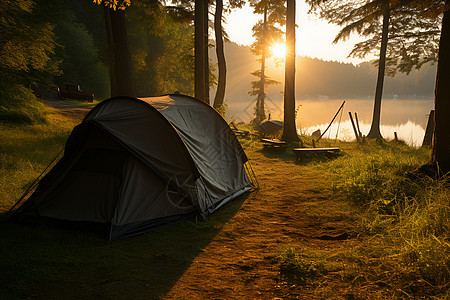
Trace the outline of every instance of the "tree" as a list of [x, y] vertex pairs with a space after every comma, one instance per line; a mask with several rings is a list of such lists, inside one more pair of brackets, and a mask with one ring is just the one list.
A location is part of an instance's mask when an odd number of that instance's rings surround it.
[[83, 24], [79, 23], [71, 11], [66, 11], [64, 18], [60, 17], [55, 23], [55, 33], [57, 36], [57, 42], [60, 46], [56, 48], [55, 55], [56, 59], [61, 60], [60, 66], [62, 73], [53, 79], [55, 83], [71, 82], [80, 84], [83, 90], [95, 93], [96, 98], [106, 98], [110, 93], [110, 88], [108, 80], [108, 67], [99, 60], [99, 50], [95, 45], [93, 37]]
[[125, 12], [126, 7], [130, 6], [131, 2], [130, 0], [94, 0], [94, 3], [108, 7], [108, 13], [105, 13], [105, 18], [106, 30], [110, 31], [111, 33], [109, 41], [112, 42], [109, 49], [112, 49], [113, 55], [113, 67], [113, 72], [109, 73], [115, 77], [111, 82], [111, 96], [135, 96], [135, 93], [133, 81], [133, 75], [131, 57], [128, 40], [128, 36], [126, 27]]
[[193, 14], [186, 18], [179, 18], [181, 12], [186, 17], [185, 10], [164, 7], [156, 1], [134, 1], [132, 6], [127, 9], [127, 23], [129, 31], [129, 38], [134, 74], [135, 89], [138, 95], [159, 95], [172, 93], [176, 91], [190, 95], [194, 95], [194, 44]]
[[210, 79], [209, 56], [209, 4], [209, 0], [205, 0], [205, 2], [203, 8], [203, 45], [204, 59], [203, 66], [205, 69], [205, 79], [204, 83], [205, 95], [205, 103], [210, 104], [210, 98], [209, 91], [210, 83]]
[[[422, 171], [429, 170], [431, 165], [433, 172], [441, 172], [446, 173], [450, 171], [450, 136], [448, 133], [450, 129], [450, 100], [450, 87], [448, 83], [450, 80], [450, 58], [448, 54], [450, 50], [450, 17], [449, 10], [450, 4], [449, 0], [392, 0], [391, 7], [391, 17], [394, 11], [398, 11], [401, 18], [403, 12], [408, 11], [411, 15], [416, 16], [415, 20], [420, 20], [420, 26], [415, 22], [404, 22], [395, 29], [401, 33], [397, 39], [397, 45], [402, 39], [406, 40], [405, 45], [409, 41], [418, 41], [416, 46], [408, 47], [410, 48], [397, 47], [397, 49], [401, 49], [400, 53], [396, 52], [391, 56], [400, 58], [401, 62], [406, 56], [405, 70], [400, 62], [397, 68], [399, 71], [408, 70], [412, 65], [420, 69], [422, 62], [434, 59], [428, 57], [436, 45], [434, 37], [436, 36], [436, 27], [437, 22], [441, 21], [441, 27], [439, 41], [438, 66], [437, 70], [435, 94], [435, 124], [432, 155], [429, 163], [423, 166]], [[330, 7], [335, 7], [338, 11], [340, 6], [332, 6], [340, 3], [336, 0], [306, 0], [313, 5], [313, 9], [320, 6], [332, 4]], [[358, 29], [360, 33], [363, 32], [361, 26], [354, 26], [353, 30]], [[344, 13], [341, 17], [346, 15], [350, 18], [349, 10], [345, 11], [340, 11]], [[372, 28], [366, 24], [366, 32]], [[367, 20], [361, 20], [359, 25], [363, 24]], [[331, 10], [327, 10], [330, 17], [332, 16]], [[411, 31], [415, 34], [406, 34]], [[427, 46], [423, 46], [427, 44], [427, 38], [429, 42]]]
[[380, 52], [379, 56], [378, 71], [374, 103], [373, 115], [372, 120], [370, 131], [367, 135], [368, 138], [381, 139], [382, 137], [380, 130], [381, 101], [382, 99], [384, 79], [385, 75], [386, 55], [387, 48], [389, 27], [390, 9], [389, 1], [387, 1], [382, 9], [383, 10], [382, 33]]
[[421, 12], [423, 18], [432, 20], [443, 14], [439, 47], [435, 94], [435, 125], [433, 139], [433, 148], [430, 162], [422, 167], [421, 170], [427, 172], [431, 168], [433, 173], [440, 175], [447, 174], [450, 170], [450, 118], [447, 117], [450, 115], [450, 58], [448, 54], [450, 50], [450, 1], [426, 0], [421, 1], [413, 0], [404, 0], [399, 3], [404, 6], [409, 5]]
[[214, 17], [214, 25], [216, 45], [216, 52], [218, 63], [218, 84], [213, 106], [215, 109], [219, 108], [223, 105], [225, 92], [226, 88], [226, 75], [227, 71], [226, 68], [226, 64], [224, 52], [224, 44], [222, 22], [223, 4], [223, 0], [216, 0], [216, 7]]
[[[420, 18], [418, 10], [399, 3], [399, 0], [360, 0], [356, 1], [324, 0], [307, 0], [314, 12], [319, 12], [320, 16], [340, 26], [344, 26], [336, 37], [334, 42], [346, 39], [354, 32], [371, 38], [355, 45], [349, 56], [363, 58], [375, 51], [379, 51], [379, 59], [375, 61], [379, 68], [375, 95], [372, 125], [368, 137], [375, 138], [381, 138], [381, 134], [379, 129], [381, 109], [381, 103], [384, 75], [386, 70], [388, 75], [394, 76], [396, 71], [409, 73], [413, 67], [418, 69], [425, 63], [436, 59], [437, 46], [436, 37], [439, 31], [437, 22], [424, 21]], [[388, 52], [388, 59], [385, 58]]]
[[28, 84], [30, 79], [30, 75], [32, 71], [44, 72], [50, 68], [50, 64], [52, 60], [51, 56], [54, 52], [56, 44], [55, 41], [54, 26], [47, 21], [43, 21], [36, 13], [36, 2], [29, 0], [22, 1], [6, 0], [0, 2], [0, 17], [2, 28], [0, 32], [0, 73], [3, 83], [7, 82], [11, 84], [16, 83]]
[[450, 84], [450, 58], [448, 54], [450, 50], [450, 0], [395, 0], [396, 5], [410, 8], [418, 12], [418, 14], [425, 22], [434, 23], [442, 17], [442, 24], [440, 33], [435, 94], [435, 125], [433, 137], [433, 147], [430, 161], [419, 169], [419, 171], [441, 175], [448, 174], [450, 170], [450, 118], [447, 117], [450, 115]]
[[281, 26], [285, 24], [285, 17], [286, 11], [285, 2], [281, 0], [265, 0], [259, 1], [255, 0], [251, 0], [250, 5], [254, 8], [254, 12], [258, 14], [263, 14], [263, 19], [253, 26], [253, 36], [255, 36], [256, 40], [251, 46], [251, 52], [255, 55], [260, 55], [261, 69], [250, 74], [257, 76], [260, 80], [252, 82], [252, 89], [248, 94], [257, 96], [257, 102], [255, 108], [255, 116], [254, 123], [258, 124], [265, 119], [265, 89], [268, 85], [280, 83], [269, 78], [265, 73], [265, 67], [266, 59], [271, 56], [268, 48], [273, 44], [282, 40], [283, 31], [276, 25]]
[[295, 5], [295, 0], [287, 0], [286, 29], [286, 51], [285, 74], [284, 104], [284, 122], [282, 139], [287, 142], [294, 142], [299, 140], [296, 129], [295, 119]]
[[[227, 69], [224, 51], [224, 40], [228, 38], [222, 26], [224, 6], [223, 5], [223, 0], [216, 0], [216, 7], [214, 17], [214, 26], [216, 46], [216, 54], [218, 62], [218, 73], [217, 88], [215, 97], [213, 107], [217, 109], [223, 105], [225, 96], [226, 84], [226, 79]], [[230, 11], [233, 8], [241, 8], [244, 3], [244, 0], [233, 0], [229, 1], [229, 5], [226, 11]]]
[[[440, 41], [438, 60], [438, 64], [435, 95], [435, 122], [434, 139], [431, 162], [433, 164], [437, 164], [444, 174], [450, 172], [450, 123], [449, 119], [450, 111], [450, 88], [449, 84], [450, 80], [450, 60], [449, 56], [450, 50], [450, 11], [447, 10], [444, 14], [442, 25], [442, 29]], [[445, 2], [448, 4], [448, 0]]]
[[[203, 0], [202, 1], [196, 0], [194, 2], [194, 10], [191, 9], [191, 0], [172, 0], [172, 3], [178, 5], [174, 7], [173, 6], [165, 7], [174, 13], [175, 19], [188, 20], [191, 16], [194, 21], [195, 34], [194, 51], [194, 58], [195, 74], [194, 83], [195, 97], [209, 104], [209, 87], [215, 83], [215, 74], [209, 71], [215, 69], [209, 62], [208, 52], [209, 46], [209, 36], [208, 32], [209, 26], [209, 21], [208, 17], [209, 11], [209, 0]], [[240, 0], [232, 0], [232, 2], [237, 1], [242, 1]]]
[[205, 102], [207, 101], [206, 80], [207, 75], [205, 71], [206, 71], [205, 60], [206, 62], [205, 39], [205, 27], [204, 25], [207, 20], [205, 20], [205, 10], [207, 10], [207, 0], [195, 0], [195, 18], [194, 22], [195, 32], [194, 52], [195, 72], [195, 81], [194, 85], [195, 93], [195, 97]]
[[39, 81], [52, 76], [53, 72], [58, 70], [58, 62], [53, 60], [54, 53], [56, 46], [54, 28], [43, 16], [35, 2], [30, 0], [19, 1], [11, 0], [0, 1], [0, 23], [2, 27], [0, 33], [0, 120], [27, 123], [43, 122], [45, 118], [45, 112], [42, 103], [38, 102], [29, 88], [33, 81]]

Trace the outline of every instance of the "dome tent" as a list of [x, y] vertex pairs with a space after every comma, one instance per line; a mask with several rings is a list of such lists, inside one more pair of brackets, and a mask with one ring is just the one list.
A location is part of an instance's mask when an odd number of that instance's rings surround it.
[[180, 95], [168, 95], [149, 98], [114, 97], [100, 103], [89, 112], [81, 123], [74, 128], [66, 143], [63, 157], [39, 183], [35, 191], [16, 212], [22, 215], [31, 215], [60, 220], [87, 222], [108, 225], [110, 240], [121, 238], [141, 233], [156, 225], [192, 212], [198, 212], [205, 217], [230, 200], [252, 188], [245, 170], [246, 155], [226, 121], [210, 106], [192, 97]]

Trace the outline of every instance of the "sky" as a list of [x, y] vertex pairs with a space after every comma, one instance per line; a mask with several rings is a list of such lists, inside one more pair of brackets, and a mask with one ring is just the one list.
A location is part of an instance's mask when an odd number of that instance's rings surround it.
[[[298, 26], [296, 30], [296, 51], [298, 55], [307, 56], [327, 60], [351, 63], [356, 64], [360, 63], [362, 60], [347, 57], [356, 42], [363, 40], [359, 36], [351, 37], [348, 41], [335, 44], [331, 44], [339, 30], [339, 28], [332, 24], [328, 24], [327, 21], [320, 20], [318, 16], [312, 14], [308, 14], [309, 6], [305, 4], [304, 0], [296, 0], [296, 23]], [[224, 26], [229, 36], [231, 41], [241, 45], [250, 45], [253, 41], [252, 33], [251, 29], [258, 20], [262, 19], [262, 15], [254, 15], [252, 8], [246, 6], [242, 9], [236, 10], [226, 16], [227, 22]]]

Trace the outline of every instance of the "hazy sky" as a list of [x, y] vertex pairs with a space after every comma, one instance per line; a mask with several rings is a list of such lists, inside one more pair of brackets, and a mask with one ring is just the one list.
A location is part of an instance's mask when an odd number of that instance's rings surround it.
[[[304, 0], [296, 0], [296, 23], [298, 27], [296, 30], [296, 52], [300, 55], [320, 58], [326, 60], [333, 60], [345, 62], [359, 63], [361, 60], [346, 58], [353, 47], [354, 43], [360, 41], [360, 37], [353, 37], [346, 42], [340, 42], [337, 44], [331, 44], [339, 30], [337, 26], [332, 25], [312, 14], [308, 14], [309, 6], [305, 4]], [[236, 10], [226, 16], [227, 22], [224, 26], [229, 35], [231, 41], [244, 45], [250, 45], [253, 41], [252, 33], [251, 29], [258, 20], [262, 19], [262, 15], [254, 15], [251, 7], [247, 6], [242, 9]]]

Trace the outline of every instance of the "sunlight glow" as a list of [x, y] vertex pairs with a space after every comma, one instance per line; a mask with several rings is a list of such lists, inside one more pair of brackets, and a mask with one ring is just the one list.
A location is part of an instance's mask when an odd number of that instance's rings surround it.
[[[296, 23], [298, 26], [296, 29], [296, 54], [313, 58], [318, 58], [329, 61], [336, 61], [356, 64], [375, 58], [370, 56], [364, 59], [347, 57], [351, 51], [355, 43], [366, 40], [356, 34], [351, 36], [346, 42], [339, 42], [337, 45], [332, 43], [336, 35], [340, 31], [339, 27], [319, 18], [319, 16], [312, 14], [307, 14], [311, 7], [303, 0], [298, 0], [296, 8]], [[262, 20], [262, 15], [254, 14], [253, 9], [247, 3], [240, 9], [233, 10], [227, 17], [227, 22], [224, 27], [228, 34], [231, 41], [241, 45], [249, 46], [256, 40], [252, 35], [252, 28], [258, 21]], [[280, 29], [284, 30], [284, 27]]]
[[284, 58], [286, 53], [286, 44], [282, 43], [277, 43], [272, 46], [272, 53], [275, 58]]

